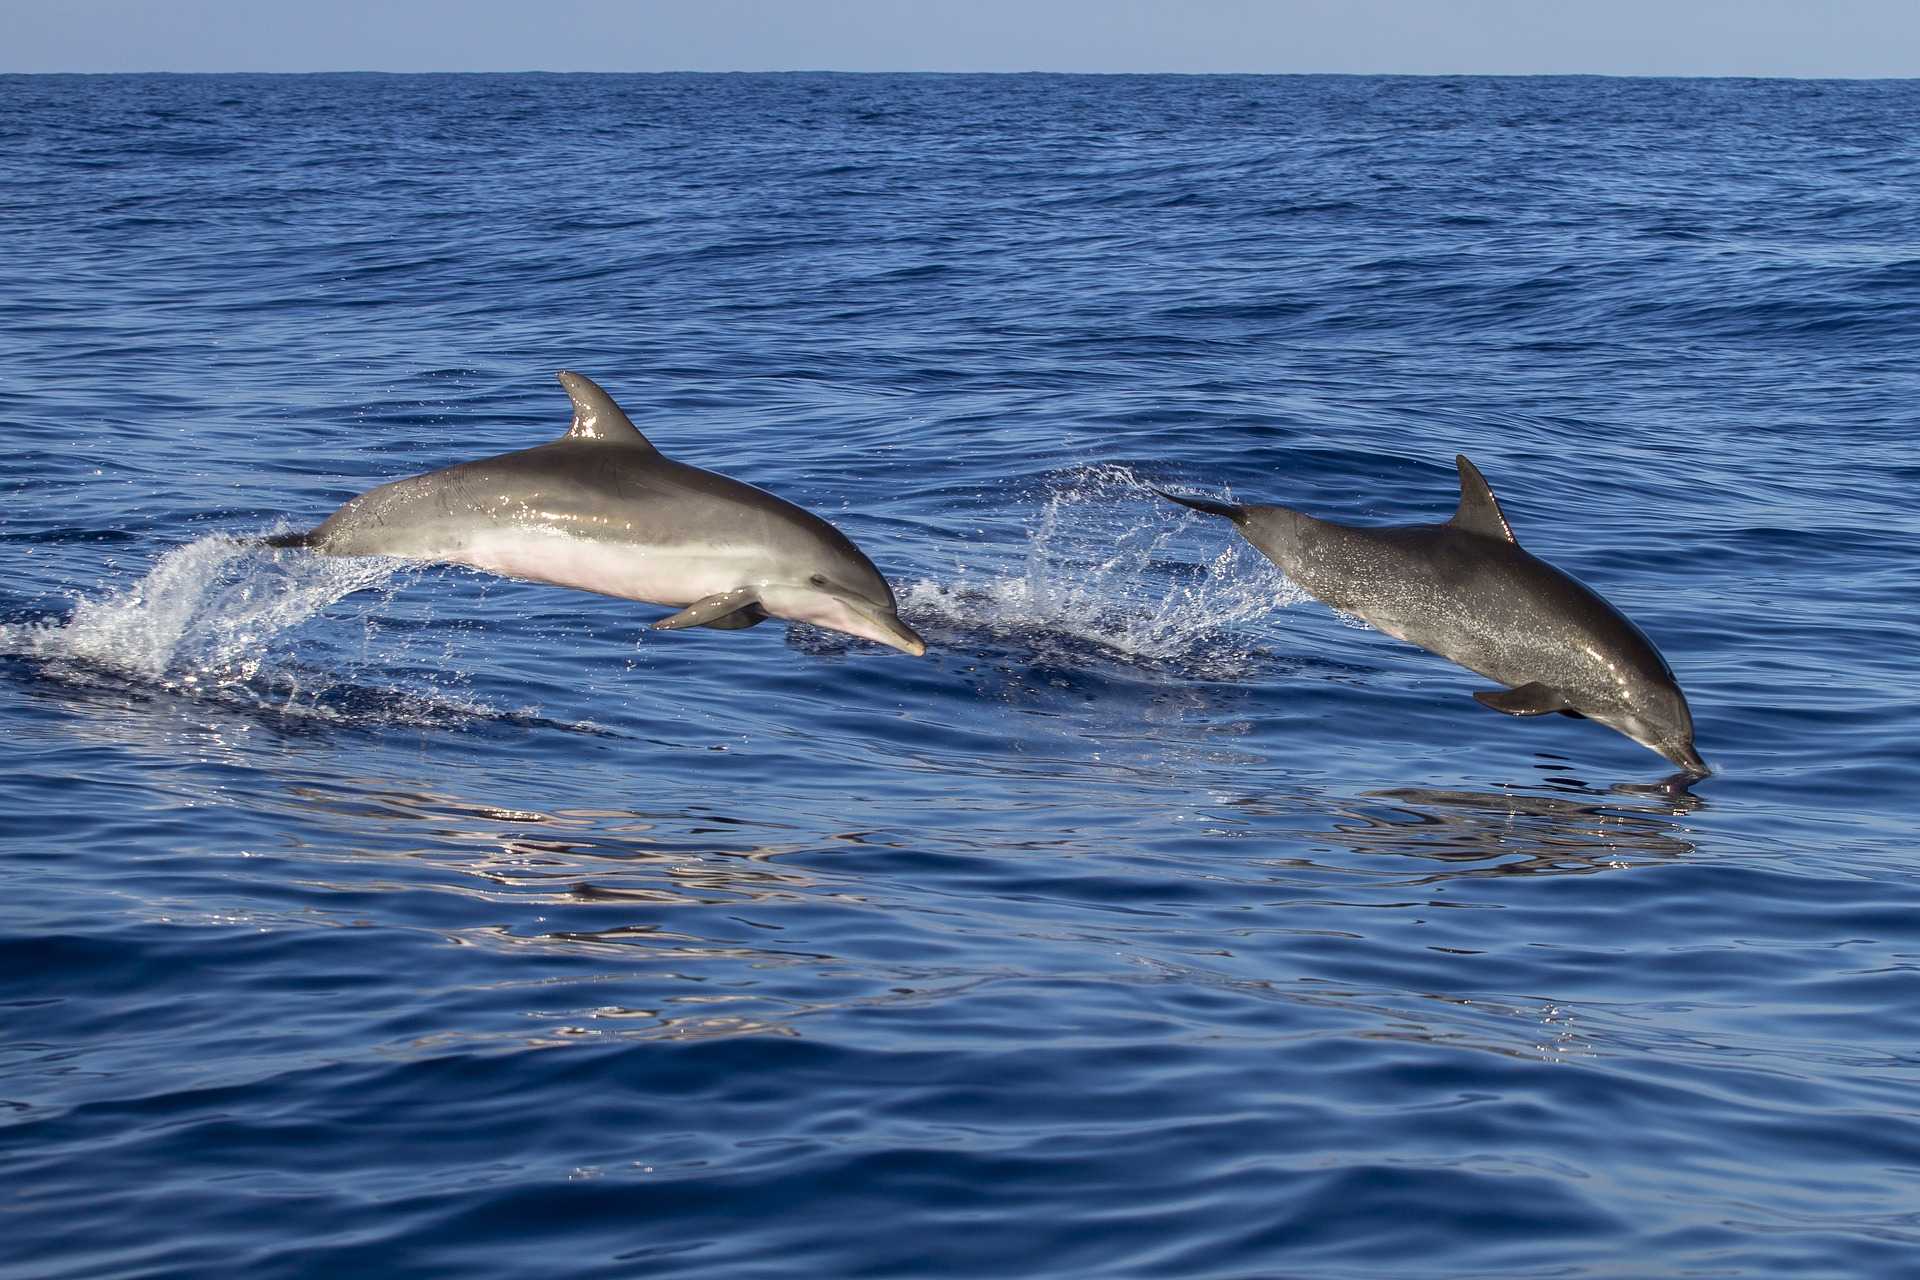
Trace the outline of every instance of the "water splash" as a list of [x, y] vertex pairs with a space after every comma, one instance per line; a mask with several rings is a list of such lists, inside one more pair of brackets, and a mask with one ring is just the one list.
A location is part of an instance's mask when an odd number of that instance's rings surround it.
[[42, 673], [73, 686], [142, 695], [169, 693], [248, 712], [266, 712], [305, 721], [426, 726], [494, 719], [527, 720], [528, 713], [503, 714], [446, 687], [440, 665], [405, 661], [406, 654], [380, 651], [408, 643], [401, 635], [373, 643], [379, 616], [391, 603], [373, 605], [356, 643], [334, 635], [300, 634], [297, 647], [289, 641], [295, 630], [349, 595], [385, 587], [408, 566], [394, 560], [268, 552], [257, 544], [215, 534], [164, 553], [144, 577], [125, 587], [77, 600], [67, 617], [0, 626], [0, 654], [34, 661]]
[[1023, 644], [1037, 660], [1072, 665], [1092, 649], [1109, 661], [1212, 678], [1236, 678], [1268, 665], [1272, 657], [1253, 637], [1274, 610], [1309, 598], [1268, 561], [1222, 526], [1222, 537], [1200, 545], [1211, 557], [1194, 560], [1192, 527], [1200, 518], [1172, 508], [1128, 467], [1095, 466], [1068, 473], [1046, 498], [1015, 564], [977, 569], [963, 566], [955, 582], [919, 581], [905, 586], [901, 602], [915, 626], [948, 641], [965, 643], [969, 632]]
[[400, 567], [395, 561], [266, 554], [256, 545], [215, 534], [164, 554], [142, 580], [102, 596], [78, 599], [68, 618], [0, 628], [0, 644], [9, 652], [52, 661], [81, 664], [173, 690], [226, 687], [256, 679], [276, 637], [352, 593], [385, 585]]

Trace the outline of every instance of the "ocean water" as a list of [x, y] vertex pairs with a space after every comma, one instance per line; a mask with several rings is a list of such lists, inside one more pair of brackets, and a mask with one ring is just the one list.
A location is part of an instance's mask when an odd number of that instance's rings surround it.
[[[1920, 85], [1716, 80], [542, 75], [0, 78], [0, 797], [0, 1275], [12, 1280], [196, 1277], [974, 1277], [1192, 1280], [1553, 1277], [1912, 1277], [1920, 1254]], [[931, 649], [920, 659], [805, 627], [653, 633], [662, 609], [460, 570], [257, 549], [380, 481], [549, 440], [568, 422], [559, 368], [598, 379], [668, 454], [764, 486], [833, 520], [883, 567]], [[1226, 526], [1156, 499], [1155, 484], [1283, 504], [1354, 524], [1436, 521], [1453, 510], [1457, 452], [1487, 473], [1524, 545], [1599, 589], [1656, 640], [1690, 696], [1712, 778], [1677, 789], [1653, 753], [1588, 721], [1499, 717], [1467, 696], [1486, 682], [1306, 599]]]

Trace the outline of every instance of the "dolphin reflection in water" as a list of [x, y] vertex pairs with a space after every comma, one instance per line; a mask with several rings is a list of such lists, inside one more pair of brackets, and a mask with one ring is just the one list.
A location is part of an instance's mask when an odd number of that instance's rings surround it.
[[750, 627], [773, 616], [869, 639], [918, 656], [927, 646], [899, 617], [892, 589], [871, 561], [834, 527], [806, 510], [753, 486], [664, 457], [603, 389], [584, 376], [564, 371], [557, 376], [574, 403], [573, 423], [563, 437], [533, 448], [464, 463], [383, 485], [347, 502], [312, 531], [269, 538], [269, 546], [307, 548], [323, 554], [380, 556], [460, 564], [513, 578], [554, 584], [678, 609], [652, 629]]

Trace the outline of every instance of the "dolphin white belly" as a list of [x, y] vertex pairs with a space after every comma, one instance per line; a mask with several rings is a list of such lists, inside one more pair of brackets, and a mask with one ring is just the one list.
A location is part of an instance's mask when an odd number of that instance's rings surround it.
[[703, 598], [766, 579], [771, 568], [766, 557], [744, 548], [659, 549], [628, 543], [598, 541], [539, 527], [501, 527], [474, 534], [460, 551], [438, 558], [507, 577], [552, 584], [620, 598], [681, 608]]

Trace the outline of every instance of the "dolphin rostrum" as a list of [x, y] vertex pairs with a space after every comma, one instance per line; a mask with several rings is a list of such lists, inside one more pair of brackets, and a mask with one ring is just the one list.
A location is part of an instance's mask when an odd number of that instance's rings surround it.
[[770, 617], [802, 622], [887, 644], [915, 656], [925, 653], [925, 642], [900, 620], [890, 586], [864, 553], [826, 521], [761, 489], [662, 456], [604, 390], [583, 375], [564, 371], [557, 376], [574, 403], [572, 429], [552, 442], [384, 484], [347, 502], [312, 531], [267, 539], [275, 547], [305, 547], [328, 555], [368, 555], [462, 564], [493, 573], [677, 608], [679, 612], [652, 624], [653, 629], [750, 627]]
[[1695, 777], [1710, 772], [1693, 745], [1694, 728], [1688, 704], [1665, 661], [1642, 632], [1591, 589], [1520, 548], [1482, 473], [1465, 456], [1458, 456], [1461, 496], [1455, 515], [1445, 524], [1368, 528], [1329, 523], [1281, 507], [1231, 504], [1160, 493], [1176, 503], [1230, 519], [1253, 545], [1314, 598], [1509, 687], [1473, 694], [1475, 700], [1510, 715], [1531, 716], [1554, 712], [1597, 720], [1655, 751]]

